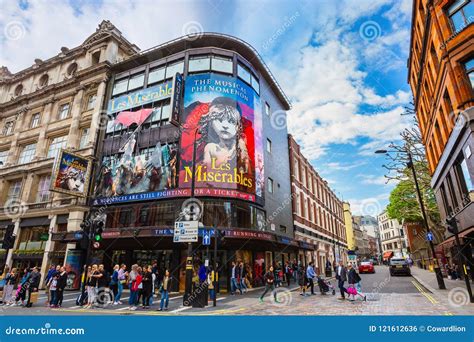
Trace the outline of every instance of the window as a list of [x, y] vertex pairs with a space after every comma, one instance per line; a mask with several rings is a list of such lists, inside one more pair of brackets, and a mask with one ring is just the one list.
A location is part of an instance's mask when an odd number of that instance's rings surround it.
[[86, 110], [90, 110], [94, 109], [96, 101], [97, 95], [95, 94], [91, 95], [88, 98], [86, 109]]
[[454, 166], [456, 176], [459, 187], [464, 199], [469, 199], [469, 193], [474, 191], [474, 186], [470, 176], [469, 171], [467, 165], [466, 158], [465, 160], [462, 154], [455, 163]]
[[251, 85], [253, 89], [257, 92], [258, 95], [260, 91], [259, 85], [259, 82], [257, 78], [252, 74], [251, 75]]
[[67, 70], [67, 74], [70, 76], [74, 75], [76, 72], [78, 67], [77, 63], [73, 62], [75, 63], [71, 63], [68, 67]]
[[211, 70], [224, 73], [232, 74], [233, 72], [233, 63], [231, 58], [229, 58], [213, 56], [212, 59]]
[[465, 63], [466, 72], [471, 84], [472, 89], [474, 90], [474, 59], [471, 59]]
[[9, 121], [7, 122], [6, 122], [4, 127], [3, 130], [2, 135], [7, 136], [5, 135], [9, 135], [13, 133], [14, 125], [14, 121]]
[[61, 136], [53, 139], [52, 140], [49, 146], [47, 157], [48, 158], [55, 158], [58, 153], [58, 151], [66, 146], [67, 140], [67, 136]]
[[162, 109], [161, 120], [161, 124], [163, 124], [169, 121], [170, 116], [171, 112], [171, 107], [169, 103], [164, 105], [163, 105]]
[[4, 166], [6, 163], [8, 156], [8, 150], [4, 150], [6, 151], [0, 151], [0, 167]]
[[50, 186], [50, 177], [51, 176], [47, 175], [46, 176], [42, 176], [39, 180], [37, 193], [36, 198], [36, 202], [47, 202], [49, 199], [50, 194], [49, 190]]
[[165, 76], [165, 67], [161, 67], [151, 70], [150, 71], [148, 77], [148, 84], [150, 84], [158, 82], [164, 80]]
[[18, 96], [22, 95], [24, 89], [23, 85], [19, 84], [18, 87], [17, 85], [14, 91], [14, 96]]
[[280, 232], [283, 233], [287, 233], [287, 227], [282, 225], [280, 225]]
[[84, 128], [81, 133], [81, 135], [79, 147], [81, 149], [86, 147], [88, 143], [88, 138], [90, 129], [88, 128]]
[[241, 64], [238, 64], [237, 71], [237, 73], [238, 77], [245, 81], [246, 83], [251, 84], [251, 76], [250, 71], [246, 67]]
[[447, 11], [449, 17], [454, 31], [457, 32], [462, 30], [471, 23], [474, 16], [474, 4], [469, 0], [455, 0], [449, 7]]
[[299, 171], [298, 173], [299, 168], [299, 164], [297, 159], [295, 159], [294, 162], [294, 169], [293, 173], [294, 173], [296, 179], [299, 180]]
[[267, 152], [271, 153], [272, 151], [272, 144], [271, 140], [267, 138], [266, 147]]
[[39, 85], [40, 87], [44, 87], [48, 85], [49, 80], [49, 76], [47, 74], [43, 74], [45, 75], [42, 75], [39, 81]]
[[267, 178], [267, 185], [268, 191], [269, 193], [273, 193], [274, 191], [273, 184], [273, 180], [271, 178]]
[[454, 210], [456, 210], [458, 207], [458, 202], [455, 189], [453, 184], [452, 179], [450, 174], [449, 173], [446, 177], [448, 187]]
[[184, 71], [184, 61], [179, 61], [179, 62], [172, 64], [168, 65], [166, 69], [166, 79], [173, 78], [177, 72], [182, 74]]
[[101, 51], [97, 51], [93, 53], [91, 57], [92, 65], [95, 65], [99, 63], [100, 61]]
[[7, 197], [7, 202], [9, 201], [18, 200], [20, 197], [21, 192], [22, 182], [21, 180], [18, 180], [10, 182], [10, 184]]
[[39, 126], [40, 120], [40, 113], [36, 113], [32, 115], [30, 127], [33, 128], [35, 128]]
[[191, 72], [207, 71], [210, 70], [211, 66], [211, 60], [209, 56], [203, 56], [199, 57], [190, 57], [189, 62], [188, 71]]
[[270, 116], [270, 106], [266, 101], [265, 103], [265, 114], [268, 116]]
[[140, 74], [139, 74], [131, 76], [128, 82], [128, 91], [139, 88], [143, 87], [144, 83], [144, 74], [142, 73]]
[[115, 82], [113, 88], [112, 95], [116, 95], [127, 91], [128, 83], [128, 78], [124, 78], [126, 79], [122, 79]]
[[58, 118], [60, 120], [67, 118], [69, 115], [69, 110], [70, 106], [69, 103], [68, 103], [61, 105], [59, 109]]
[[23, 164], [31, 162], [34, 156], [36, 148], [36, 144], [28, 144], [30, 145], [26, 145], [23, 147], [19, 157], [18, 163], [21, 164]]

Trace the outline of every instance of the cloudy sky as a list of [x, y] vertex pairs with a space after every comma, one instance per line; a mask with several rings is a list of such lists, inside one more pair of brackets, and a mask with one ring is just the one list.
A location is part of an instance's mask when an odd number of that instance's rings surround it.
[[98, 0], [54, 1], [2, 0], [0, 15], [0, 63], [14, 73], [32, 65], [35, 58], [46, 59], [58, 54], [61, 46], [73, 47], [79, 45], [92, 33], [103, 19], [109, 19], [131, 41], [143, 50], [188, 33], [199, 31], [219, 32], [234, 35], [248, 42], [257, 49], [292, 102], [293, 108], [288, 114], [288, 128], [302, 146], [306, 155], [339, 196], [350, 202], [355, 213], [376, 214], [384, 208], [393, 184], [384, 184], [383, 158], [372, 154], [376, 150], [399, 138], [399, 133], [408, 123], [400, 114], [410, 99], [410, 92], [406, 80], [406, 64], [410, 34], [411, 0], [330, 0], [246, 1], [206, 0], [185, 1], [129, 0], [102, 1]]

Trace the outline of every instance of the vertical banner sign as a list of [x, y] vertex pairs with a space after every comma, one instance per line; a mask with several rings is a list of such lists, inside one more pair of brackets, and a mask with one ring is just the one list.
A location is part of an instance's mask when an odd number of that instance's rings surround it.
[[173, 86], [171, 98], [171, 123], [178, 125], [179, 123], [179, 116], [182, 102], [183, 84], [183, 77], [180, 73], [176, 73], [173, 80]]
[[67, 151], [60, 149], [53, 172], [53, 176], [50, 189], [52, 191], [68, 194], [81, 197], [86, 197], [87, 195], [92, 164], [90, 159]]
[[180, 121], [183, 126], [180, 144], [180, 151], [181, 161], [179, 170], [179, 188], [187, 188], [191, 187], [193, 156], [193, 145], [196, 138], [196, 187], [195, 192], [196, 196], [208, 196], [237, 198], [250, 201], [259, 201], [263, 200], [264, 189], [261, 102], [259, 96], [249, 85], [237, 78], [213, 74], [200, 74], [187, 77], [184, 94], [184, 109]]

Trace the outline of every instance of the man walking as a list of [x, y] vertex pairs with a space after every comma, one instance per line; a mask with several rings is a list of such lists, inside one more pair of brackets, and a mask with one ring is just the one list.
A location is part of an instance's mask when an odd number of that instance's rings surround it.
[[275, 285], [274, 284], [275, 278], [273, 266], [270, 266], [269, 271], [265, 274], [264, 278], [265, 282], [265, 290], [259, 299], [261, 303], [263, 303], [263, 299], [269, 290], [271, 290], [273, 294], [275, 302], [278, 303], [277, 296], [275, 289]]
[[247, 274], [247, 270], [245, 266], [247, 266], [242, 262], [240, 262], [240, 287], [243, 291], [245, 294], [248, 290], [245, 282]]
[[314, 263], [311, 261], [308, 266], [306, 271], [306, 275], [308, 280], [311, 291], [311, 295], [315, 295], [314, 288], [314, 282], [313, 280], [316, 276], [316, 274], [313, 267]]
[[345, 292], [346, 294], [348, 289], [344, 288], [344, 282], [347, 281], [347, 270], [344, 266], [342, 261], [339, 261], [339, 266], [336, 267], [336, 278], [338, 281], [338, 286], [340, 290], [341, 297], [338, 299], [343, 300], [345, 299]]
[[240, 293], [241, 294], [242, 294], [242, 290], [239, 285], [238, 282], [237, 278], [239, 274], [239, 269], [235, 262], [233, 260], [232, 264], [231, 275], [231, 295], [234, 295], [236, 291], [236, 289], [239, 289]]
[[29, 278], [27, 282], [28, 283], [27, 288], [27, 293], [28, 291], [27, 298], [27, 302], [25, 306], [29, 308], [32, 306], [32, 293], [34, 293], [38, 292], [38, 290], [40, 282], [41, 275], [39, 271], [38, 267], [34, 267]]

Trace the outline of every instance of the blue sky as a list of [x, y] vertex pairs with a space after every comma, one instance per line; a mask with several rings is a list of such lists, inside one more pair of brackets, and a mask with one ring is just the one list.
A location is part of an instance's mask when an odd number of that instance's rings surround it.
[[2, 2], [0, 17], [0, 65], [6, 65], [13, 73], [32, 65], [35, 58], [46, 59], [59, 53], [60, 46], [75, 47], [93, 32], [102, 19], [109, 19], [132, 42], [143, 50], [188, 33], [199, 31], [219, 32], [234, 35], [248, 42], [258, 50], [292, 102], [293, 108], [288, 114], [288, 129], [303, 147], [303, 151], [314, 166], [344, 200], [348, 200], [356, 213], [377, 214], [385, 207], [393, 184], [384, 185], [383, 157], [373, 155], [373, 151], [399, 138], [399, 133], [409, 122], [399, 115], [410, 100], [410, 91], [406, 81], [406, 65], [410, 34], [411, 0], [261, 1], [246, 0], [156, 1], [149, 0], [81, 1], [6, 1]]

